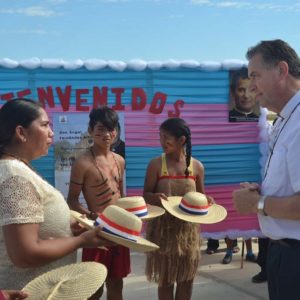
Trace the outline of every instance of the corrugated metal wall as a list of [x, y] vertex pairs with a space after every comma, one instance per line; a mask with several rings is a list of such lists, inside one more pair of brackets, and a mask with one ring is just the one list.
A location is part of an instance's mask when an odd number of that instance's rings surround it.
[[[126, 69], [120, 72], [107, 68], [95, 71], [89, 71], [84, 68], [70, 71], [62, 68], [56, 69], [47, 69], [39, 68], [32, 70], [20, 68], [10, 69], [0, 67], [0, 96], [10, 92], [16, 93], [26, 89], [32, 90], [30, 98], [37, 99], [37, 88], [43, 88], [52, 87], [55, 98], [55, 108], [47, 109], [50, 115], [54, 111], [58, 112], [62, 110], [55, 88], [60, 87], [63, 93], [67, 85], [72, 87], [70, 108], [74, 113], [76, 100], [75, 89], [88, 89], [88, 94], [82, 95], [88, 101], [81, 106], [91, 107], [93, 102], [92, 87], [108, 87], [108, 105], [112, 107], [116, 104], [116, 97], [112, 88], [124, 88], [121, 98], [125, 109], [126, 160], [127, 172], [127, 190], [129, 194], [141, 193], [143, 185], [146, 167], [151, 158], [161, 154], [158, 131], [159, 124], [168, 117], [168, 110], [174, 110], [174, 103], [181, 98], [185, 103], [181, 111], [180, 117], [184, 118], [190, 125], [192, 133], [193, 156], [202, 161], [205, 167], [206, 173], [205, 183], [212, 195], [222, 202], [222, 198], [228, 198], [228, 185], [233, 187], [242, 181], [260, 181], [259, 150], [259, 131], [257, 123], [228, 123], [228, 114], [229, 72], [224, 70], [210, 72], [187, 68], [171, 69], [163, 68], [155, 71], [148, 69], [144, 71], [135, 71]], [[54, 184], [54, 164], [53, 149], [50, 149], [49, 155], [33, 163], [35, 167], [50, 183]], [[143, 88], [147, 95], [147, 106], [141, 111], [132, 111], [131, 105], [132, 99], [132, 88]], [[166, 104], [161, 114], [156, 115], [149, 112], [149, 107], [153, 96], [157, 91], [167, 95]], [[220, 186], [225, 186], [226, 193], [220, 193]], [[233, 208], [227, 204], [229, 211]]]

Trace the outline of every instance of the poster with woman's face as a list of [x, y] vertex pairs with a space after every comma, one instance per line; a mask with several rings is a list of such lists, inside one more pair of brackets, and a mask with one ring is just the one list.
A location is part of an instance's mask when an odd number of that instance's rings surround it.
[[238, 70], [230, 71], [229, 105], [229, 122], [257, 122], [259, 118], [259, 105], [256, 100], [255, 92], [250, 89], [250, 80], [248, 77], [248, 71], [245, 67]]

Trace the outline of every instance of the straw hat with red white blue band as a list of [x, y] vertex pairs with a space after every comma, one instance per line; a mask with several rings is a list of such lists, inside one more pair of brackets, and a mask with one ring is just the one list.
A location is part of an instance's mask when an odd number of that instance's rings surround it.
[[91, 220], [83, 218], [81, 214], [73, 211], [71, 211], [72, 216], [80, 223], [89, 229], [95, 226], [101, 226], [102, 230], [99, 234], [104, 238], [108, 240], [140, 252], [148, 252], [158, 250], [159, 246], [141, 237], [142, 222], [140, 218], [129, 212], [124, 209], [114, 205], [109, 205], [111, 206], [106, 207], [102, 213], [98, 217], [94, 222]]
[[205, 195], [201, 193], [197, 192], [189, 192], [182, 196], [168, 197], [168, 200], [162, 200], [162, 204], [165, 209], [171, 214], [176, 217], [182, 220], [189, 222], [203, 224], [211, 224], [219, 222], [225, 219], [227, 215], [227, 211], [223, 206], [215, 204], [209, 204], [207, 199]]
[[27, 300], [54, 300], [65, 299], [80, 300], [89, 299], [103, 284], [107, 275], [107, 270], [104, 265], [96, 262], [80, 262], [57, 268], [43, 274], [30, 281], [22, 290], [29, 294]]
[[147, 204], [146, 203], [143, 197], [139, 196], [133, 196], [131, 197], [127, 197], [119, 198], [115, 204], [115, 205], [120, 207], [134, 214], [140, 218], [144, 221], [152, 219], [160, 216], [164, 214], [165, 210], [162, 208], [158, 206]]

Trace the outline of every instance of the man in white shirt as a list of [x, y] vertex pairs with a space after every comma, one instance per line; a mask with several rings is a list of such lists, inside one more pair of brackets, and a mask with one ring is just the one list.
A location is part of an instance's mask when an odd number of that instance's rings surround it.
[[300, 299], [300, 287], [299, 283], [300, 273], [300, 60], [296, 52], [288, 44], [281, 40], [273, 40], [271, 41], [263, 41], [248, 50], [247, 57], [249, 61], [248, 72], [251, 81], [250, 88], [256, 95], [256, 100], [260, 102], [261, 106], [277, 113], [279, 117], [270, 138], [270, 145], [269, 157], [265, 167], [261, 189], [257, 184], [243, 183], [240, 190], [234, 191], [233, 196], [234, 205], [239, 213], [245, 214], [253, 212], [258, 214], [259, 222], [263, 234], [270, 238], [267, 266], [268, 287], [270, 299]]

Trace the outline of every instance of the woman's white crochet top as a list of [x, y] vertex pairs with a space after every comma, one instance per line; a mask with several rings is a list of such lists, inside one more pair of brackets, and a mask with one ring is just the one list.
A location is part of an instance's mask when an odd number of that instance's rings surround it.
[[[42, 239], [47, 239], [72, 236], [70, 225], [70, 215], [69, 208], [62, 194], [56, 189], [45, 181], [41, 177], [22, 162], [18, 160], [0, 160], [0, 227], [11, 224], [40, 223], [40, 228], [39, 237]], [[7, 254], [2, 230], [0, 230], [0, 288], [11, 289], [21, 289], [31, 280], [37, 276], [45, 272], [53, 269], [76, 261], [76, 251], [62, 258], [41, 267], [33, 268], [17, 268], [11, 261]]]

